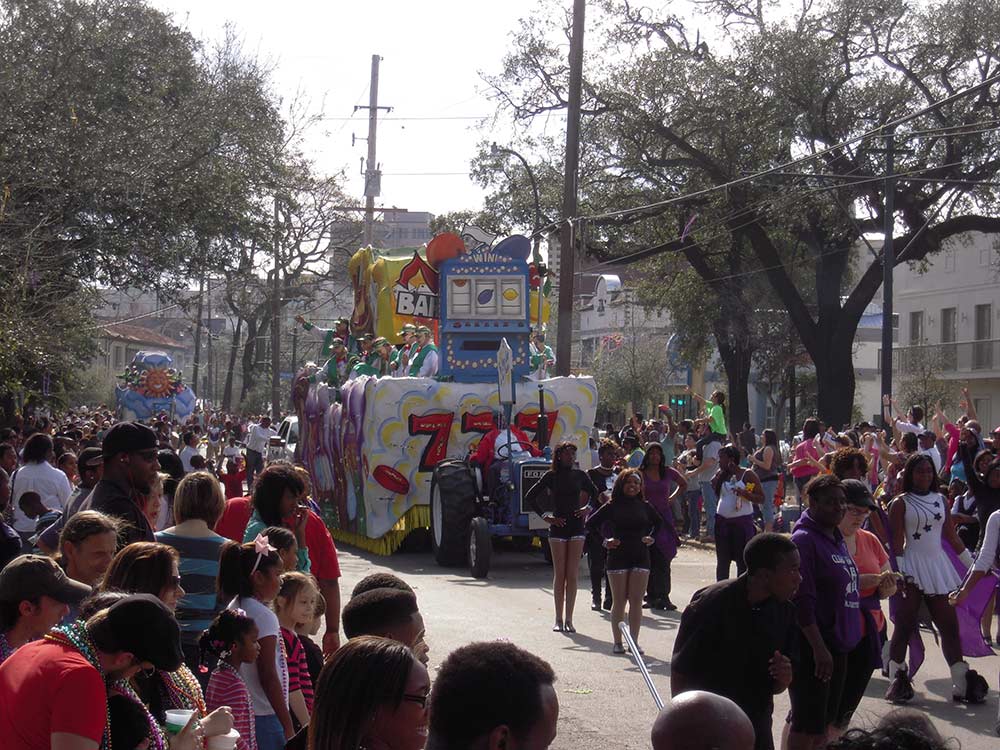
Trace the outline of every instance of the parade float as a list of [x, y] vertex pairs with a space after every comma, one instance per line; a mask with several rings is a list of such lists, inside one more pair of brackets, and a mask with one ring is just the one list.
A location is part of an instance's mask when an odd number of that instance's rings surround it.
[[[597, 394], [592, 377], [548, 377], [531, 342], [531, 327], [544, 325], [548, 317], [547, 287], [539, 257], [529, 262], [531, 241], [516, 235], [497, 241], [475, 229], [438, 235], [425, 248], [385, 251], [364, 247], [348, 263], [354, 291], [354, 308], [351, 320], [352, 338], [368, 332], [404, 348], [410, 331], [426, 330], [438, 364], [434, 377], [413, 377], [402, 367], [391, 376], [373, 377], [357, 366], [349, 379], [337, 378], [335, 370], [320, 362], [308, 364], [296, 377], [292, 394], [299, 420], [301, 457], [312, 477], [314, 493], [334, 537], [376, 553], [391, 554], [412, 529], [431, 527], [430, 494], [435, 467], [449, 459], [464, 459], [485, 434], [495, 431], [502, 406], [497, 379], [497, 353], [504, 338], [510, 346], [513, 394], [502, 399], [509, 403], [510, 423], [534, 438], [542, 404], [549, 443], [575, 442], [583, 469], [589, 466], [588, 436], [595, 417]], [[414, 375], [423, 350], [420, 343], [409, 348]]]
[[181, 374], [173, 365], [172, 357], [163, 352], [153, 352], [139, 351], [123, 373], [119, 377], [123, 384], [116, 387], [116, 400], [121, 420], [145, 420], [157, 414], [164, 413], [178, 419], [184, 419], [192, 413], [196, 404], [195, 393], [183, 383]]

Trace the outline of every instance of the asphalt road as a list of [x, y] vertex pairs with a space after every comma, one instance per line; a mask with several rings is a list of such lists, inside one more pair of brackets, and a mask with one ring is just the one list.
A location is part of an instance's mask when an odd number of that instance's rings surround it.
[[[488, 580], [471, 579], [464, 569], [440, 569], [429, 554], [397, 554], [390, 557], [373, 556], [345, 546], [340, 548], [344, 600], [360, 578], [379, 569], [390, 570], [404, 578], [415, 589], [427, 628], [432, 679], [437, 667], [451, 649], [476, 640], [507, 639], [546, 659], [555, 669], [561, 711], [555, 749], [602, 750], [609, 748], [649, 748], [649, 730], [657, 711], [638, 669], [628, 656], [612, 655], [609, 613], [591, 611], [586, 562], [582, 560], [575, 634], [552, 633], [551, 570], [544, 562], [540, 551], [528, 553], [497, 549]], [[971, 664], [990, 682], [990, 697], [985, 705], [971, 707], [951, 702], [949, 671], [930, 633], [923, 633], [928, 657], [915, 680], [916, 697], [911, 705], [928, 713], [945, 737], [954, 737], [965, 750], [999, 746], [993, 727], [998, 711], [998, 656], [971, 660]], [[681, 612], [646, 614], [640, 638], [653, 679], [665, 701], [669, 696], [669, 659]], [[682, 607], [696, 590], [714, 581], [714, 553], [683, 546], [673, 565], [673, 602]], [[882, 698], [888, 682], [877, 673], [855, 718], [855, 725], [868, 726], [891, 708]], [[774, 733], [777, 745], [788, 706], [787, 693], [776, 696]]]

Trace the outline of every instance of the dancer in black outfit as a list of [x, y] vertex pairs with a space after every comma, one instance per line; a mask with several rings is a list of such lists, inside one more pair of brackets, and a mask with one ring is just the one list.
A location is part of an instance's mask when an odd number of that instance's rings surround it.
[[[576, 633], [572, 622], [578, 585], [578, 571], [585, 540], [584, 518], [588, 511], [588, 502], [596, 505], [598, 492], [588, 475], [575, 467], [577, 446], [570, 442], [562, 442], [554, 450], [552, 468], [529, 490], [524, 499], [525, 503], [549, 524], [549, 541], [554, 568], [553, 591], [556, 621], [552, 631]], [[551, 498], [552, 510], [543, 510], [538, 501], [542, 491], [547, 491]]]
[[[612, 606], [612, 596], [609, 582], [605, 573], [607, 552], [603, 544], [605, 538], [597, 531], [587, 531], [585, 549], [587, 555], [591, 582], [592, 602], [592, 609], [598, 611], [602, 609], [601, 594], [602, 581], [604, 589], [603, 609], [610, 610]], [[604, 504], [610, 497], [616, 476], [615, 468], [618, 452], [618, 445], [610, 439], [603, 439], [597, 452], [601, 464], [586, 472], [600, 493], [594, 507]]]
[[605, 538], [604, 545], [608, 550], [606, 566], [613, 596], [611, 616], [614, 645], [613, 653], [624, 653], [619, 625], [624, 620], [627, 603], [629, 628], [632, 637], [637, 645], [642, 615], [642, 602], [649, 576], [650, 566], [650, 547], [662, 522], [660, 515], [643, 498], [642, 474], [636, 469], [627, 469], [617, 476], [610, 501], [598, 508], [587, 520], [587, 528], [602, 534]]

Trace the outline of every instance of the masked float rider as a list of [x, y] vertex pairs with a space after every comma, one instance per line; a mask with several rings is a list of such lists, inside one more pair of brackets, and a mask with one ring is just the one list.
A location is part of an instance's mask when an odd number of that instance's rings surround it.
[[[349, 377], [351, 364], [349, 355], [343, 341], [338, 338], [332, 338], [330, 345], [330, 356], [320, 372], [325, 373], [325, 379], [327, 386], [338, 390]], [[320, 373], [318, 372], [310, 378], [311, 382], [316, 382]]]
[[529, 378], [535, 380], [541, 380], [549, 377], [549, 370], [555, 366], [555, 357], [551, 348], [545, 344], [545, 336], [543, 332], [537, 330], [533, 337], [530, 346], [530, 363], [531, 371]]
[[425, 326], [419, 326], [416, 330], [417, 342], [415, 348], [411, 349], [411, 356], [409, 362], [409, 376], [414, 377], [433, 377], [438, 373], [439, 350], [433, 341], [431, 330]]
[[319, 327], [305, 320], [303, 316], [297, 315], [294, 320], [307, 331], [314, 332], [323, 338], [323, 343], [320, 354], [321, 357], [330, 357], [332, 341], [339, 338], [349, 352], [358, 352], [357, 340], [349, 332], [349, 321], [344, 318], [338, 318], [334, 323], [334, 328], [330, 329]]
[[393, 349], [391, 343], [383, 337], [379, 337], [372, 343], [372, 352], [366, 361], [358, 362], [351, 368], [350, 379], [354, 379], [361, 375], [380, 377], [390, 375], [390, 359]]
[[416, 326], [408, 323], [403, 325], [397, 336], [402, 339], [402, 345], [399, 349], [395, 349], [392, 354], [390, 366], [393, 376], [403, 376], [407, 374], [408, 368], [409, 355], [416, 338]]

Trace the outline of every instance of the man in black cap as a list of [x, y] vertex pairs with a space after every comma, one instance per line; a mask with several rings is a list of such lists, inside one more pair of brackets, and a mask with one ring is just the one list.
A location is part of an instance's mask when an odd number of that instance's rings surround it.
[[82, 506], [118, 518], [124, 523], [119, 540], [120, 547], [139, 541], [155, 542], [154, 531], [139, 506], [140, 496], [149, 494], [159, 469], [158, 456], [158, 442], [155, 432], [147, 426], [137, 422], [121, 422], [112, 426], [105, 435], [102, 445], [103, 476]]
[[23, 645], [44, 635], [67, 615], [71, 606], [76, 607], [91, 591], [91, 587], [68, 578], [56, 562], [48, 557], [28, 554], [18, 557], [6, 565], [0, 573], [0, 664]]
[[47, 638], [27, 644], [0, 666], [0, 732], [4, 745], [29, 750], [60, 750], [64, 748], [97, 748], [108, 730], [106, 677], [110, 681], [130, 679], [142, 669], [177, 670], [184, 661], [180, 646], [180, 629], [170, 610], [153, 595], [137, 594], [125, 597], [91, 617], [87, 622], [56, 629]]

